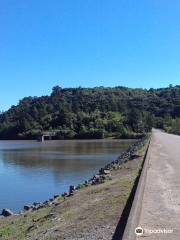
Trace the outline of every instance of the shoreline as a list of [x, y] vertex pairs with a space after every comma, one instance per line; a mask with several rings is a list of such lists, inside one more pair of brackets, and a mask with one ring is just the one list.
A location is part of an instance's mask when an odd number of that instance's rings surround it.
[[[49, 140], [50, 139], [47, 139], [43, 142], [60, 141], [92, 141], [97, 140], [95, 141], [100, 140], [98, 141], [105, 140], [118, 140], [127, 141], [132, 140], [136, 141], [140, 140], [146, 136], [147, 135], [144, 135], [140, 137], [126, 137], [128, 138], [124, 137], [125, 138], [121, 137], [112, 137], [112, 136], [101, 138], [69, 138], [59, 139], [53, 138]], [[0, 137], [0, 141], [29, 141], [42, 142], [40, 141], [35, 138], [8, 138], [10, 139], [6, 138], [2, 139]]]
[[[25, 213], [28, 212], [36, 211], [42, 208], [49, 206], [55, 206], [57, 205], [59, 200], [64, 201], [68, 198], [74, 195], [74, 192], [86, 187], [103, 183], [108, 180], [111, 180], [111, 171], [114, 170], [119, 169], [122, 164], [133, 159], [139, 157], [134, 153], [136, 152], [146, 144], [146, 140], [148, 139], [148, 135], [140, 139], [139, 139], [129, 146], [127, 150], [122, 152], [117, 158], [117, 159], [107, 164], [98, 171], [98, 173], [88, 180], [86, 180], [76, 186], [70, 185], [68, 191], [63, 193], [64, 194], [56, 194], [47, 200], [43, 202], [35, 202], [31, 204], [24, 205], [24, 207], [17, 213], [12, 212], [9, 208], [2, 209], [2, 213], [0, 215], [1, 218], [10, 216], [15, 215], [20, 215]], [[128, 139], [122, 139], [123, 141], [126, 140], [128, 141]], [[96, 140], [94, 139], [88, 139], [91, 140]], [[119, 139], [114, 139], [117, 140], [121, 140]]]
[[104, 240], [116, 239], [116, 235], [119, 231], [119, 226], [126, 222], [124, 215], [127, 209], [127, 205], [135, 184], [141, 172], [145, 156], [149, 143], [149, 138], [142, 139], [142, 140], [136, 148], [136, 152], [131, 153], [131, 158], [124, 153], [126, 157], [120, 165], [112, 163], [113, 168], [110, 171], [111, 180], [107, 179], [101, 183], [94, 184], [87, 187], [83, 185], [79, 190], [75, 190], [72, 196], [63, 198], [58, 198], [54, 200], [54, 203], [35, 211], [33, 210], [26, 211], [22, 214], [3, 217], [0, 220], [0, 239], [5, 240], [43, 240], [73, 240], [75, 239], [80, 240], [84, 239], [89, 240], [105, 239]]

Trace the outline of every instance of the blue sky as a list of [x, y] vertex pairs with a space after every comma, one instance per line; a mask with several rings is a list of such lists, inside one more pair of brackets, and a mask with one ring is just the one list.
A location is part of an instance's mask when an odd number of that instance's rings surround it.
[[167, 86], [171, 83], [175, 85], [180, 83], [180, 1], [171, 0], [110, 0], [33, 0], [2, 0], [0, 3], [0, 82], [1, 86], [0, 103], [0, 110], [6, 110], [12, 105], [17, 104], [19, 99], [25, 96], [37, 96], [49, 94], [53, 86], [58, 85], [62, 87], [71, 87], [80, 86], [85, 87], [102, 86], [118, 86], [141, 87], [145, 88], [154, 87], [162, 87]]

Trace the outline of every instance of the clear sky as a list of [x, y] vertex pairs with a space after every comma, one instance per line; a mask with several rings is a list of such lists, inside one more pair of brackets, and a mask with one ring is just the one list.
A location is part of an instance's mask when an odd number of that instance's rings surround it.
[[0, 110], [5, 110], [11, 106], [17, 104], [19, 99], [25, 96], [39, 96], [49, 94], [53, 86], [58, 85], [62, 87], [71, 87], [80, 86], [85, 87], [102, 86], [117, 86], [122, 85], [132, 87], [141, 87], [145, 88], [154, 87], [161, 87], [168, 86], [171, 82], [173, 85], [180, 84], [180, 0], [169, 0], [0, 0], [0, 84], [1, 88], [0, 99]]

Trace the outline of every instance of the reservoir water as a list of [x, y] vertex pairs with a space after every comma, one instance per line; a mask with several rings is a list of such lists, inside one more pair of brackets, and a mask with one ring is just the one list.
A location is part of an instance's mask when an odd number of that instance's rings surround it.
[[22, 209], [25, 204], [31, 204], [34, 202], [41, 202], [47, 200], [55, 194], [63, 193], [68, 190], [69, 185], [76, 185], [90, 178], [102, 167], [107, 163], [117, 159], [120, 153], [128, 148], [128, 146], [134, 142], [133, 140], [116, 140], [107, 139], [103, 140], [76, 140], [54, 141], [46, 141], [42, 143], [34, 141], [0, 141], [0, 210], [4, 208], [9, 208], [16, 212]]

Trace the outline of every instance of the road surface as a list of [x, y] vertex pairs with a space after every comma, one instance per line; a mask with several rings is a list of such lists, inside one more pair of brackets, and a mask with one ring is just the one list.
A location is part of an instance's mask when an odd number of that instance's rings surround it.
[[151, 145], [150, 154], [148, 165], [147, 174], [144, 191], [143, 198], [142, 204], [140, 216], [139, 225], [144, 231], [143, 235], [137, 237], [137, 239], [158, 240], [180, 240], [180, 136], [173, 135], [161, 132], [157, 130], [153, 130]]

